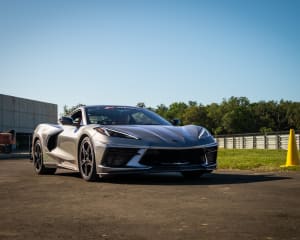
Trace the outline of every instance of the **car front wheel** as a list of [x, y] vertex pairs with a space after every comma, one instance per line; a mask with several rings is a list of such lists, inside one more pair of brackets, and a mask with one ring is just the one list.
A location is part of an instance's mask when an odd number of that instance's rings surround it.
[[93, 181], [97, 180], [98, 176], [96, 172], [96, 168], [95, 159], [94, 149], [89, 137], [85, 137], [82, 141], [80, 145], [79, 154], [78, 160], [80, 173], [83, 179], [87, 181]]
[[41, 140], [37, 140], [34, 145], [33, 156], [34, 169], [36, 173], [41, 175], [46, 174], [54, 174], [56, 170], [56, 168], [46, 168], [44, 164], [43, 157], [42, 145], [40, 141]]

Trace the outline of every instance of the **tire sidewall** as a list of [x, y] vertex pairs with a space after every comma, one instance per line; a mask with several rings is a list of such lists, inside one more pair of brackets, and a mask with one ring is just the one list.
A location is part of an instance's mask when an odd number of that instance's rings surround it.
[[[34, 145], [33, 164], [34, 162], [33, 166], [34, 164], [34, 169], [37, 174], [41, 174], [43, 170], [43, 163], [44, 165], [43, 158], [43, 151], [42, 147], [41, 142], [40, 140], [37, 140]], [[36, 146], [39, 145], [40, 151], [40, 168], [38, 169], [36, 165], [36, 154], [35, 156], [36, 150]]]
[[[82, 178], [87, 181], [95, 181], [97, 179], [96, 166], [95, 161], [95, 157], [94, 148], [92, 143], [89, 137], [85, 137], [81, 142], [80, 145], [78, 157], [78, 163], [79, 171], [81, 175]], [[92, 169], [89, 174], [87, 177], [83, 172], [81, 162], [81, 153], [83, 144], [86, 144], [84, 143], [88, 143], [91, 149], [92, 159]]]

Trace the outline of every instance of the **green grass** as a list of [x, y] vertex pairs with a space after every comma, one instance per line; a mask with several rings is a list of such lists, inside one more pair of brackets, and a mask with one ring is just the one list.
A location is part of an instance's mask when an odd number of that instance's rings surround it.
[[[250, 170], [271, 171], [275, 171], [286, 170], [279, 166], [285, 165], [287, 152], [286, 150], [269, 150], [247, 149], [219, 149], [218, 154], [218, 169], [233, 169]], [[289, 167], [288, 170], [300, 170], [300, 165], [295, 167]]]

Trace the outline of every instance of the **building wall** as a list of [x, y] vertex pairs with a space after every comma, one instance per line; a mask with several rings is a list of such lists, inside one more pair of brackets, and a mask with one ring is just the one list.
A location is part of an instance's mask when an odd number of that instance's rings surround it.
[[32, 133], [35, 127], [40, 123], [57, 123], [57, 104], [48, 103], [11, 96], [0, 94], [0, 131], [5, 131], [13, 129], [18, 133]]

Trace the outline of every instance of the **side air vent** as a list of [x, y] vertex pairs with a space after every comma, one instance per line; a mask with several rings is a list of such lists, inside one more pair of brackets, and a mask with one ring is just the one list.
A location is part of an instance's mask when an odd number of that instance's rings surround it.
[[58, 134], [54, 134], [56, 135], [49, 136], [48, 140], [47, 141], [47, 147], [49, 151], [51, 151], [56, 148], [57, 144], [57, 140]]

